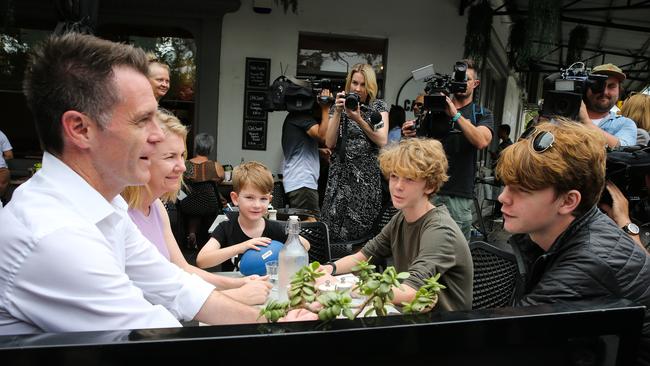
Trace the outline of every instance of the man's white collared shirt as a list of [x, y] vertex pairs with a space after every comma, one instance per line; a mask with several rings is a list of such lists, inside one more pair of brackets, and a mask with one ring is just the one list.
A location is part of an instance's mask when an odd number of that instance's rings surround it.
[[45, 153], [41, 170], [15, 191], [9, 204], [0, 211], [0, 334], [8, 334], [167, 327], [180, 327], [179, 320], [192, 320], [215, 287], [196, 276], [186, 273], [165, 259], [140, 232], [128, 216], [126, 203], [120, 195], [108, 202], [82, 178], [53, 155]]

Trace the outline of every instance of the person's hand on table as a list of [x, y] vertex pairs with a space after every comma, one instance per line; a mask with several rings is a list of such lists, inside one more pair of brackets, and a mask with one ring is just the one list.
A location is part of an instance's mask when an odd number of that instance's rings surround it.
[[246, 283], [253, 281], [268, 281], [269, 277], [268, 275], [261, 276], [259, 275], [254, 274], [243, 278], [245, 284]]
[[259, 237], [257, 238], [253, 238], [236, 245], [238, 253], [241, 254], [245, 252], [246, 250], [251, 249], [259, 251], [260, 250], [259, 246], [265, 247], [269, 245], [272, 239], [265, 237]]
[[308, 310], [304, 309], [295, 309], [297, 310], [292, 310], [284, 317], [279, 319], [279, 322], [304, 321], [309, 321], [318, 320], [318, 315]]
[[251, 280], [236, 290], [237, 294], [237, 300], [244, 303], [248, 305], [259, 305], [265, 303], [271, 290], [272, 286], [268, 281]]

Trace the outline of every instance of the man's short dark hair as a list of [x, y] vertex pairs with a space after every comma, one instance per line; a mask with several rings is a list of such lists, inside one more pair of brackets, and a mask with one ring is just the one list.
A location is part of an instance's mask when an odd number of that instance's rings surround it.
[[503, 130], [505, 133], [509, 135], [511, 131], [511, 129], [510, 125], [506, 124], [502, 124], [499, 126], [499, 130]]
[[210, 135], [206, 133], [200, 133], [195, 136], [194, 143], [194, 151], [195, 155], [208, 156], [211, 152], [214, 146], [214, 138]]
[[148, 72], [148, 63], [144, 51], [129, 45], [115, 43], [92, 36], [74, 33], [70, 33], [60, 36], [52, 36], [34, 49], [25, 73], [23, 88], [27, 103], [33, 114], [42, 149], [58, 156], [63, 151], [63, 141], [61, 119], [64, 112], [73, 110], [86, 114], [104, 128], [110, 120], [114, 106], [121, 99], [114, 81], [114, 68], [123, 66], [132, 68], [146, 76]]
[[468, 68], [474, 70], [475, 74], [478, 74], [478, 69], [477, 71], [475, 62], [471, 59], [463, 59], [462, 61], [466, 63]]

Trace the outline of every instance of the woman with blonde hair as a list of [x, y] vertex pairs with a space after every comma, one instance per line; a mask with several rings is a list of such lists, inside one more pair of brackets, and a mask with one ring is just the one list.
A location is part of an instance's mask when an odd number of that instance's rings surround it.
[[642, 94], [634, 94], [626, 99], [622, 107], [621, 112], [622, 115], [631, 119], [637, 124], [637, 145], [647, 145], [650, 140], [650, 95]]
[[207, 272], [189, 264], [181, 252], [172, 232], [169, 217], [162, 201], [175, 201], [181, 186], [185, 163], [187, 129], [175, 116], [162, 111], [158, 111], [155, 118], [161, 126], [164, 132], [164, 140], [156, 144], [155, 152], [150, 158], [150, 180], [145, 186], [129, 186], [121, 193], [129, 205], [128, 214], [146, 238], [156, 246], [160, 253], [173, 263], [187, 272], [197, 275], [237, 301], [250, 305], [261, 304], [265, 302], [271, 286], [264, 278], [260, 279], [256, 277], [236, 278], [220, 276]]
[[[330, 110], [330, 117], [326, 135], [326, 146], [332, 150], [331, 162], [322, 210], [321, 220], [328, 223], [331, 241], [338, 242], [360, 239], [369, 236], [372, 226], [380, 211], [382, 202], [382, 179], [377, 157], [380, 149], [387, 143], [388, 129], [388, 108], [385, 102], [377, 98], [378, 89], [375, 72], [370, 64], [356, 64], [351, 68], [346, 79], [345, 92], [338, 93], [334, 104]], [[357, 106], [345, 102], [351, 99], [357, 99]]]

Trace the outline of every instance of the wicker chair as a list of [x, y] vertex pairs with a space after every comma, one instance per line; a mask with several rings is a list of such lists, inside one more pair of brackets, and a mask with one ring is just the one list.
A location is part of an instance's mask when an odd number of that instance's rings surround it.
[[473, 289], [473, 309], [485, 309], [508, 306], [512, 305], [522, 285], [522, 273], [515, 255], [482, 241], [476, 241], [469, 244], [474, 266]]

